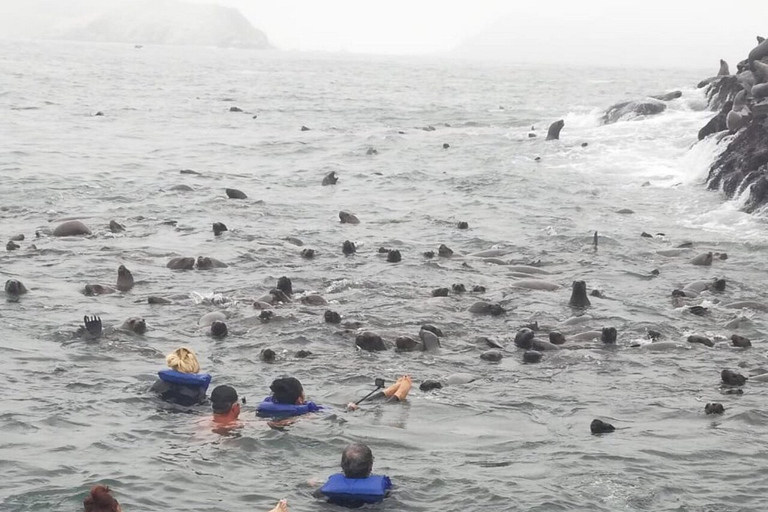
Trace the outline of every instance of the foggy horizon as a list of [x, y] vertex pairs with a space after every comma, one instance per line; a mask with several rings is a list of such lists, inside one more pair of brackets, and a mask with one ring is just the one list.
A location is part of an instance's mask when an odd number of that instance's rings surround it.
[[[743, 1], [730, 4], [729, 9], [747, 8], [752, 15], [735, 23], [726, 22], [718, 8], [649, 1], [639, 10], [601, 0], [593, 0], [576, 5], [561, 1], [550, 2], [546, 8], [494, 0], [463, 1], [446, 4], [431, 0], [416, 3], [399, 0], [373, 4], [342, 0], [319, 3], [303, 0], [289, 3], [239, 0], [166, 0], [164, 4], [175, 2], [218, 5], [238, 9], [254, 27], [264, 33], [272, 46], [277, 50], [385, 55], [421, 55], [527, 64], [599, 65], [605, 67], [716, 68], [721, 57], [733, 66], [744, 57], [761, 33], [760, 19], [768, 18], [768, 5], [754, 5]], [[139, 5], [145, 0], [31, 0], [21, 6], [10, 0], [0, 0], [0, 39], [57, 39], [52, 30], [121, 5]]]

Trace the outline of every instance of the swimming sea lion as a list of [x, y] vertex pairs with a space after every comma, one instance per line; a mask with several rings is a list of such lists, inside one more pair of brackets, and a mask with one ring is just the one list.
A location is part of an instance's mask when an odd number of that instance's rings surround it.
[[617, 330], [613, 327], [607, 327], [602, 329], [601, 337], [601, 341], [606, 344], [615, 344], [617, 339]]
[[344, 211], [340, 211], [338, 215], [342, 224], [359, 224], [360, 222], [358, 218], [354, 214]]
[[650, 97], [661, 101], [670, 101], [674, 99], [680, 98], [682, 96], [682, 92], [678, 90], [679, 91], [674, 91], [667, 93], [666, 93], [659, 95], [654, 95]]
[[287, 276], [283, 276], [278, 279], [277, 283], [276, 288], [282, 291], [289, 297], [293, 294], [292, 281]]
[[705, 414], [709, 415], [716, 414], [723, 414], [725, 411], [724, 406], [720, 403], [707, 403], [705, 406]]
[[423, 350], [422, 344], [410, 337], [406, 336], [401, 336], [396, 338], [395, 343], [397, 350], [401, 352], [408, 352], [420, 349]]
[[438, 249], [438, 256], [443, 257], [451, 257], [454, 253], [454, 251], [444, 244], [443, 245], [442, 243]]
[[554, 283], [536, 279], [525, 279], [512, 282], [511, 286], [514, 288], [528, 289], [532, 290], [553, 291], [557, 290], [561, 287]]
[[747, 377], [740, 374], [731, 370], [725, 369], [721, 373], [721, 378], [724, 385], [731, 386], [742, 386], [747, 382]]
[[118, 274], [116, 287], [118, 291], [126, 292], [132, 289], [134, 285], [134, 279], [131, 272], [123, 265], [118, 266]]
[[548, 341], [542, 340], [538, 338], [532, 338], [529, 348], [539, 352], [550, 351], [556, 351], [561, 349], [558, 346]]
[[551, 124], [548, 130], [547, 136], [546, 140], [559, 140], [560, 132], [565, 125], [564, 120], [561, 119]]
[[555, 331], [553, 331], [549, 333], [549, 339], [550, 343], [552, 343], [556, 345], [561, 345], [565, 343], [566, 341], [565, 336], [559, 332]]
[[496, 350], [491, 350], [484, 352], [480, 355], [480, 359], [491, 362], [496, 362], [500, 361], [503, 357], [503, 355], [500, 351]]
[[356, 346], [363, 350], [370, 351], [384, 351], [388, 349], [380, 336], [374, 333], [366, 331], [358, 335], [355, 342]]
[[481, 301], [477, 301], [471, 306], [469, 310], [471, 313], [487, 315], [496, 316], [500, 316], [506, 312], [502, 306], [498, 304], [494, 304]]
[[225, 191], [228, 197], [232, 199], [247, 199], [248, 196], [243, 192], [239, 190], [235, 189], [227, 188]]
[[437, 381], [433, 380], [425, 380], [420, 384], [419, 388], [422, 392], [426, 392], [435, 389], [440, 389], [443, 387], [441, 383]]
[[222, 338], [228, 335], [228, 329], [226, 324], [223, 321], [217, 320], [211, 324], [211, 335], [216, 338]]
[[538, 363], [541, 359], [543, 355], [542, 353], [537, 351], [531, 350], [526, 350], [523, 354], [523, 362], [531, 364], [534, 363]]
[[326, 323], [335, 324], [339, 324], [341, 321], [341, 315], [338, 313], [334, 311], [330, 310], [326, 310], [324, 314], [324, 319]]
[[17, 297], [27, 293], [27, 290], [25, 286], [21, 281], [15, 279], [11, 279], [6, 281], [4, 288], [6, 294], [11, 297]]
[[109, 224], [110, 231], [114, 233], [122, 232], [125, 231], [125, 227], [114, 220], [111, 220]]
[[717, 76], [725, 76], [730, 75], [729, 67], [726, 61], [722, 59], [720, 61], [720, 67]]
[[726, 286], [726, 280], [716, 278], [710, 281], [695, 281], [686, 285], [682, 291], [686, 297], [695, 297], [705, 291], [711, 290], [718, 291], [724, 291]]
[[440, 341], [437, 335], [433, 332], [422, 329], [419, 334], [419, 337], [422, 342], [422, 347], [424, 351], [435, 350], [441, 347]]
[[214, 258], [198, 256], [196, 263], [196, 268], [199, 270], [207, 270], [215, 268], [227, 268], [228, 265]]
[[690, 261], [691, 264], [701, 266], [711, 266], [713, 259], [713, 255], [712, 251], [707, 253], [701, 254], [697, 256]]
[[327, 186], [336, 184], [338, 180], [338, 176], [336, 175], [335, 171], [332, 171], [325, 175], [325, 176], [322, 181], [322, 186]]
[[401, 261], [402, 260], [402, 256], [399, 250], [390, 250], [387, 254], [387, 262], [393, 263], [397, 263]]
[[219, 311], [214, 311], [204, 315], [199, 319], [198, 324], [201, 327], [208, 327], [212, 325], [216, 321], [223, 321], [227, 319], [227, 316], [223, 312]]
[[179, 258], [174, 258], [169, 261], [166, 266], [171, 269], [178, 270], [190, 270], [194, 269], [196, 261], [195, 258], [189, 257], [177, 257]]
[[714, 343], [708, 338], [704, 336], [696, 335], [692, 335], [687, 338], [688, 343], [695, 343], [704, 345], [708, 347], [714, 347]]
[[218, 236], [223, 232], [228, 231], [228, 229], [226, 225], [220, 222], [215, 222], [217, 223], [213, 223], [212, 227], [213, 227], [214, 236]]
[[748, 338], [735, 334], [731, 336], [732, 345], [741, 348], [749, 348], [752, 346], [751, 342]]
[[89, 296], [108, 294], [115, 293], [116, 290], [108, 286], [101, 285], [97, 284], [86, 284], [83, 291], [84, 295]]
[[310, 248], [307, 248], [302, 250], [300, 254], [302, 258], [307, 259], [313, 259], [315, 256], [315, 250]]
[[313, 293], [302, 296], [300, 300], [302, 304], [313, 306], [324, 306], [328, 304], [326, 300], [320, 294]]
[[768, 311], [768, 307], [764, 304], [758, 302], [752, 301], [741, 301], [725, 304], [724, 307], [730, 309], [751, 309], [761, 311]]
[[120, 329], [130, 331], [140, 335], [145, 333], [147, 329], [146, 323], [144, 319], [140, 317], [131, 317], [126, 320], [123, 323], [120, 327]]
[[91, 235], [92, 233], [88, 227], [80, 221], [76, 220], [71, 220], [63, 223], [56, 227], [53, 232], [53, 236], [61, 237], [66, 236], [76, 236]]
[[590, 425], [590, 429], [592, 434], [597, 434], [610, 433], [615, 431], [615, 427], [608, 423], [602, 421], [598, 419], [594, 419]]
[[579, 281], [574, 281], [572, 284], [572, 293], [571, 297], [569, 301], [569, 306], [576, 308], [583, 308], [590, 307], [591, 303], [588, 298], [586, 291], [586, 285], [585, 281], [581, 280]]
[[458, 229], [463, 230], [465, 230], [469, 228], [469, 227], [468, 223], [464, 221], [460, 221], [457, 225]]
[[586, 331], [570, 336], [571, 341], [591, 341], [603, 338], [602, 337], [602, 331]]
[[444, 335], [441, 329], [431, 324], [425, 324], [421, 326], [421, 330], [432, 332], [434, 334], [439, 337], [443, 337]]
[[342, 247], [342, 253], [348, 256], [354, 254], [356, 251], [356, 247], [354, 243], [348, 240], [347, 240], [343, 242]]

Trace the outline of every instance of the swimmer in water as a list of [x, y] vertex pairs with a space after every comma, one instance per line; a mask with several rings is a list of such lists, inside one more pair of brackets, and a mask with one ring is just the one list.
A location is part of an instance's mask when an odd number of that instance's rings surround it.
[[[151, 391], [159, 395], [163, 401], [189, 407], [204, 402], [206, 397], [206, 389], [202, 387], [169, 382], [159, 378], [151, 387]], [[200, 371], [200, 366], [197, 358], [194, 352], [190, 349], [185, 347], [181, 347], [169, 354], [166, 358], [167, 366], [172, 370], [186, 374], [198, 374]]]
[[122, 508], [116, 499], [111, 495], [109, 487], [101, 485], [97, 485], [92, 488], [89, 494], [84, 500], [84, 512], [122, 512]]
[[[408, 375], [403, 375], [391, 386], [383, 390], [372, 395], [368, 400], [380, 399], [384, 399], [389, 402], [401, 402], [405, 400], [412, 387], [412, 378]], [[347, 408], [350, 412], [359, 409], [359, 405], [354, 403], [348, 403]]]
[[218, 385], [212, 392], [210, 396], [213, 413], [213, 422], [219, 425], [230, 425], [237, 424], [241, 409], [238, 395], [235, 389], [228, 385]]

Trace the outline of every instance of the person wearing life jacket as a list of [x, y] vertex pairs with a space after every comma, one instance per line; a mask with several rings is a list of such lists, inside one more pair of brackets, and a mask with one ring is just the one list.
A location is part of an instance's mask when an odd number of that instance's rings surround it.
[[[403, 375], [391, 386], [370, 396], [367, 400], [383, 399], [389, 402], [401, 402], [405, 400], [412, 387], [412, 378], [408, 375]], [[350, 412], [359, 409], [359, 405], [355, 403], [348, 403], [347, 408]]]
[[373, 463], [374, 459], [371, 450], [367, 445], [360, 443], [354, 443], [347, 446], [342, 454], [341, 463], [342, 472], [330, 476], [325, 484], [314, 494], [318, 497], [327, 498], [330, 503], [356, 509], [366, 504], [381, 502], [389, 494], [392, 484], [389, 477], [381, 475], [372, 475]]
[[270, 386], [272, 392], [271, 396], [265, 398], [258, 406], [257, 414], [262, 417], [281, 418], [288, 418], [302, 415], [313, 412], [317, 412], [323, 408], [317, 405], [313, 402], [306, 400], [303, 388], [299, 380], [293, 377], [283, 377], [274, 380]]
[[159, 379], [151, 386], [151, 391], [159, 395], [163, 401], [187, 407], [199, 404], [205, 401], [207, 389], [211, 381], [211, 375], [204, 373], [200, 373], [200, 365], [194, 352], [186, 347], [181, 347], [169, 354], [165, 359], [169, 369], [158, 372]]

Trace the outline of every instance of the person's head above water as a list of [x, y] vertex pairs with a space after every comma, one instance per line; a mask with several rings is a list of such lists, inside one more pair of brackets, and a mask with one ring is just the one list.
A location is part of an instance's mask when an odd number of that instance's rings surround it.
[[122, 512], [122, 508], [115, 498], [111, 496], [108, 486], [98, 485], [93, 487], [89, 494], [85, 499], [83, 503], [84, 507], [84, 512]]
[[354, 443], [347, 446], [342, 454], [341, 463], [342, 470], [346, 478], [366, 478], [370, 476], [373, 466], [373, 456], [371, 450], [367, 445], [360, 443]]
[[233, 416], [232, 419], [236, 419], [240, 412], [240, 405], [238, 402], [238, 396], [236, 391], [233, 387], [226, 385], [219, 385], [212, 392], [210, 398], [214, 415], [222, 415]]
[[299, 405], [304, 403], [304, 390], [299, 380], [292, 377], [283, 377], [274, 380], [269, 388], [273, 393], [272, 397], [274, 402], [281, 404]]
[[194, 352], [190, 349], [186, 347], [181, 347], [166, 356], [166, 360], [167, 366], [173, 370], [183, 373], [194, 374], [198, 373], [200, 370], [200, 365]]

